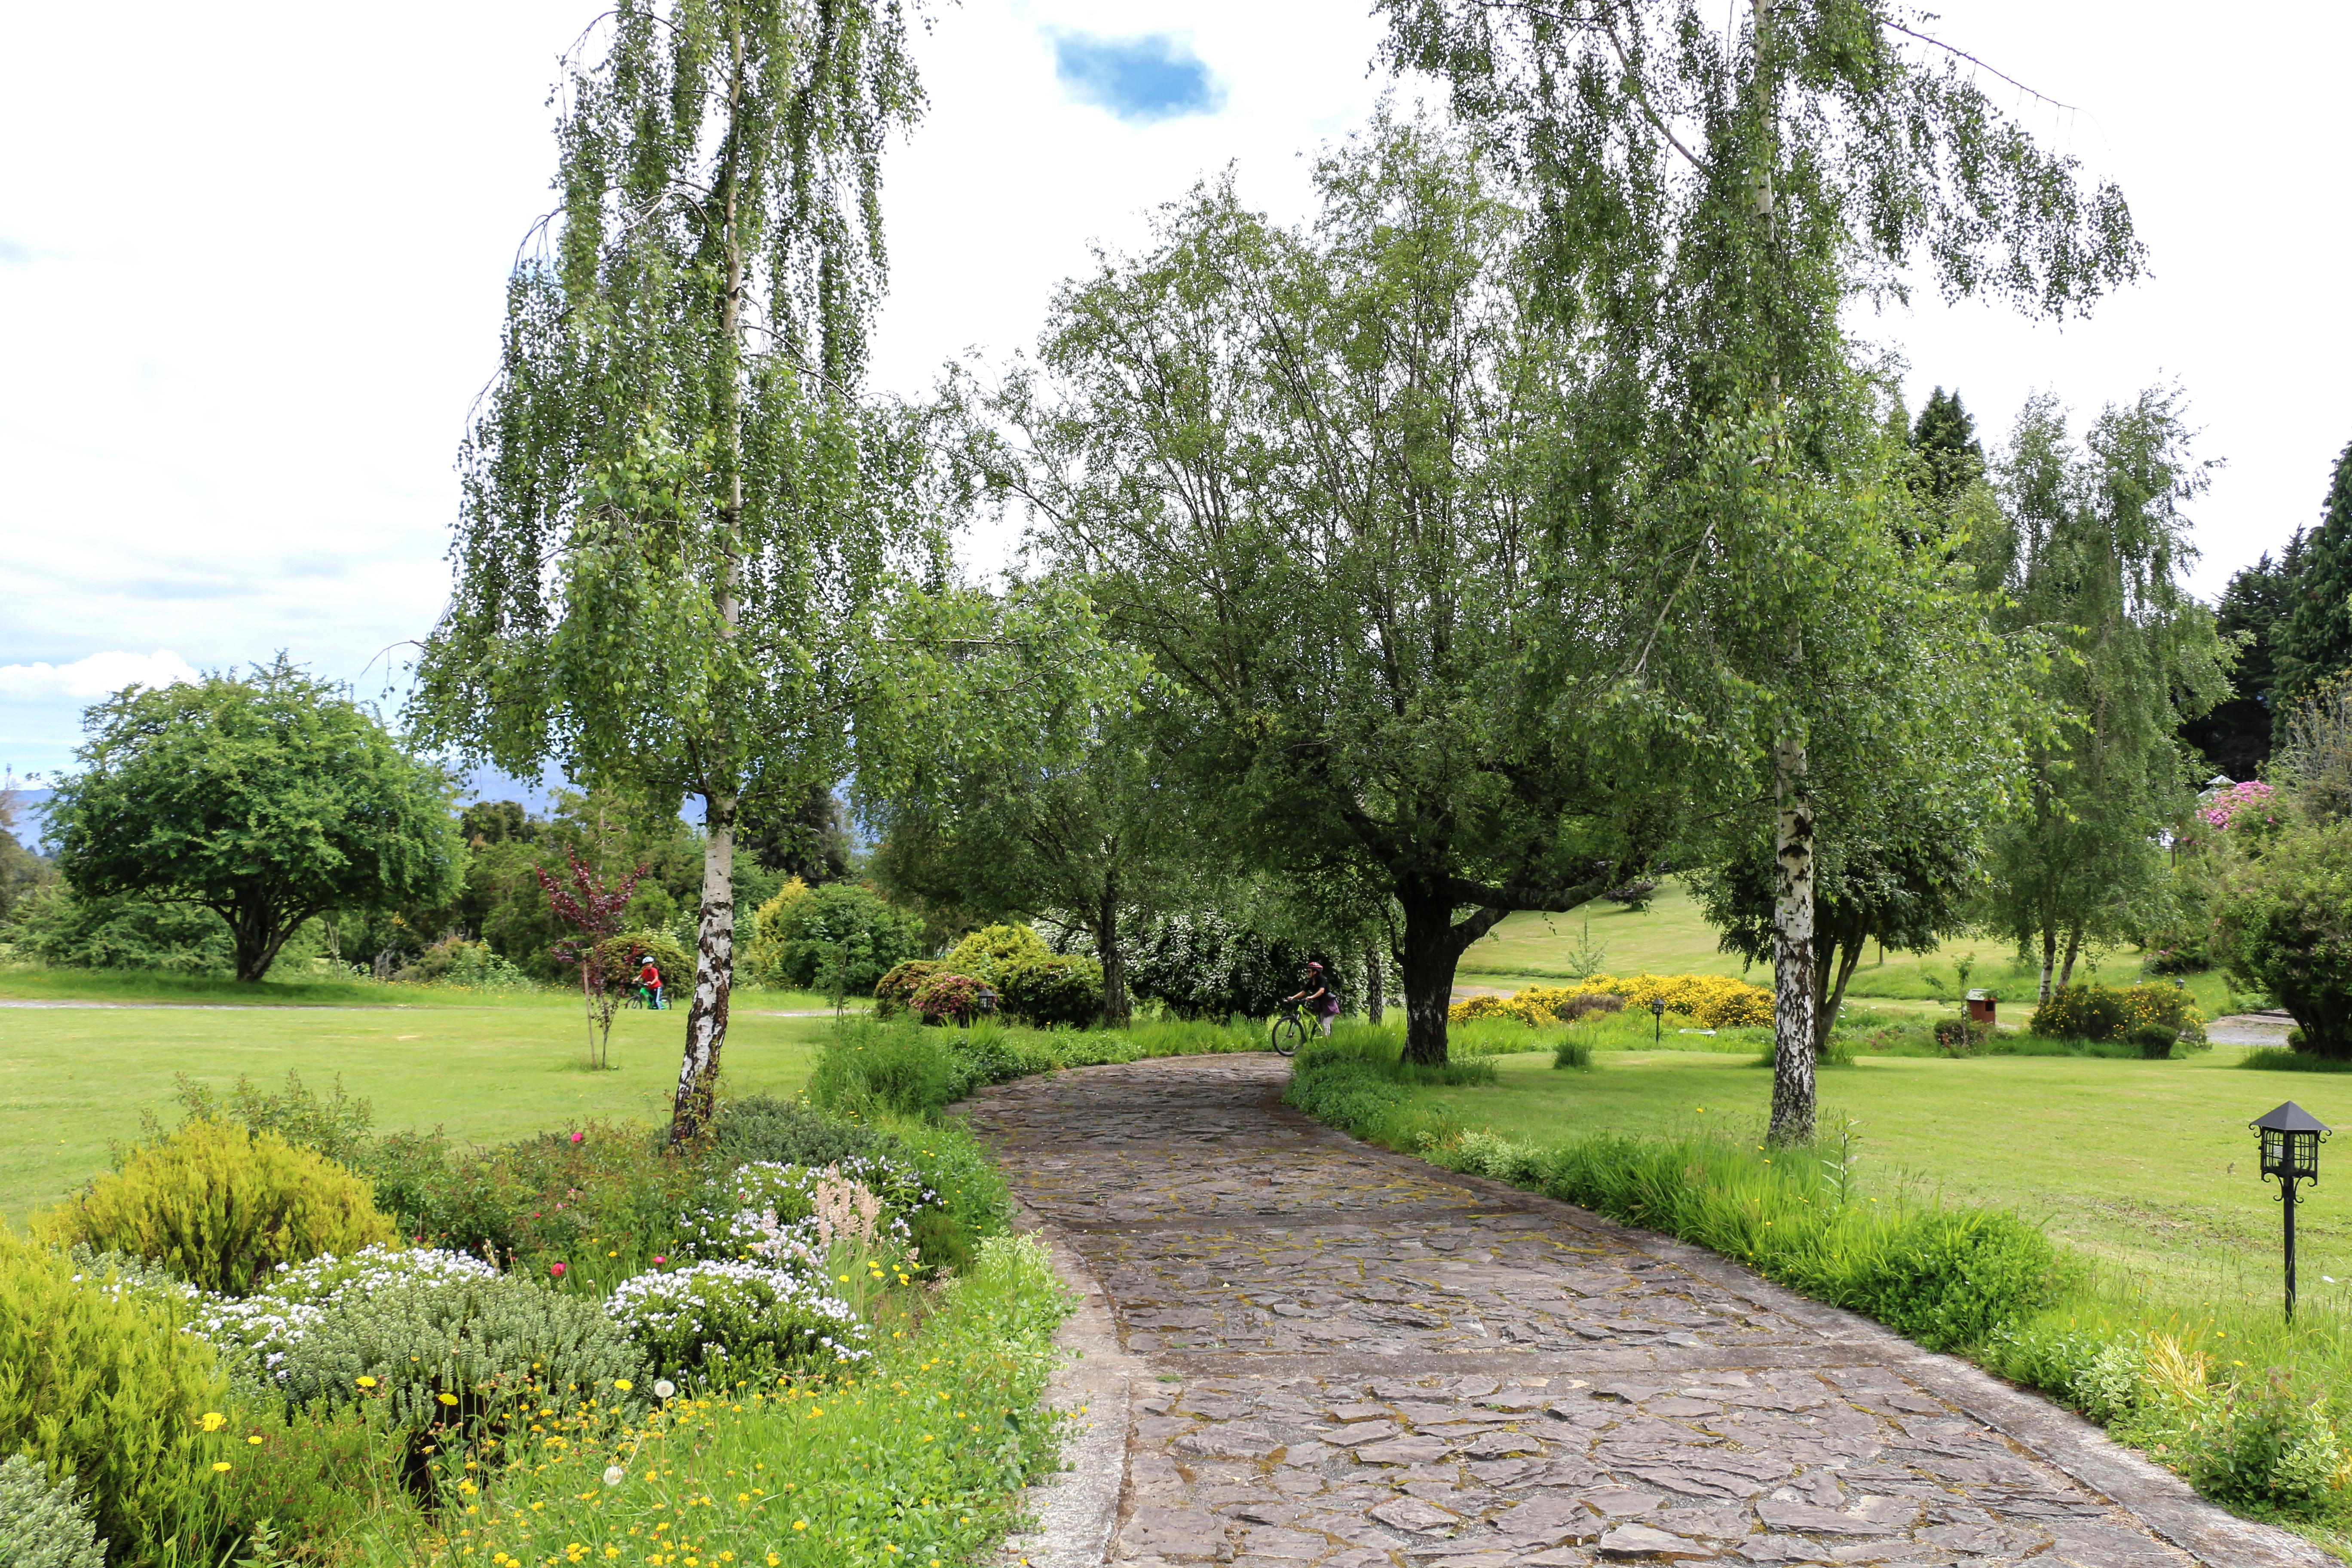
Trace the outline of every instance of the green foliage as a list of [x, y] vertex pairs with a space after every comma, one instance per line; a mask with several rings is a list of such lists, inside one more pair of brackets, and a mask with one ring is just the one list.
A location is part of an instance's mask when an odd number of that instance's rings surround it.
[[[1281, 997], [1297, 991], [1311, 952], [1306, 945], [1257, 931], [1248, 922], [1213, 909], [1190, 912], [1138, 916], [1129, 922], [1128, 938], [1129, 984], [1137, 996], [1157, 1000], [1181, 1018], [1218, 1020], [1266, 1016]], [[1356, 963], [1338, 962], [1341, 992], [1360, 994]], [[1327, 964], [1338, 956], [1323, 952]]]
[[942, 971], [942, 965], [934, 961], [908, 960], [896, 965], [881, 977], [874, 988], [875, 1008], [877, 1016], [886, 1019], [895, 1017], [907, 1009], [914, 995], [928, 980]]
[[2284, 739], [2293, 712], [2326, 679], [2352, 668], [2352, 444], [2347, 444], [2333, 468], [2320, 527], [2310, 536], [2289, 594], [2290, 608], [2273, 630], [2278, 673], [2270, 705], [2280, 739]]
[[2323, 1401], [2296, 1396], [2283, 1373], [2274, 1373], [2267, 1381], [2233, 1385], [2200, 1426], [2187, 1456], [2189, 1479], [2207, 1496], [2232, 1507], [2306, 1516], [2332, 1500], [2344, 1458]]
[[[2247, 1050], [2236, 1065], [2241, 1069], [2306, 1072], [2352, 1072], [2352, 1058], [2335, 1058], [2314, 1055], [2290, 1046], [2258, 1047]], [[2292, 1031], [2290, 1038], [2301, 1031]]]
[[646, 957], [652, 957], [662, 977], [665, 993], [672, 996], [692, 989], [696, 970], [696, 958], [666, 932], [644, 928], [624, 931], [597, 944], [596, 958], [607, 986], [616, 991], [634, 991]]
[[1089, 957], [1057, 956], [1017, 958], [1000, 965], [997, 980], [1001, 1009], [1010, 1018], [1042, 1026], [1085, 1026], [1100, 1019], [1104, 1010], [1104, 973], [1102, 963]]
[[110, 1291], [102, 1281], [81, 1283], [70, 1260], [0, 1229], [0, 1451], [33, 1456], [52, 1476], [73, 1475], [86, 1494], [97, 1528], [120, 1557], [137, 1562], [173, 1531], [194, 1490], [214, 1479], [198, 1462], [194, 1446], [206, 1414], [223, 1412], [226, 1385], [210, 1346], [181, 1331], [177, 1310], [135, 1291]]
[[339, 1400], [298, 1406], [266, 1398], [240, 1399], [227, 1409], [228, 1421], [214, 1443], [232, 1469], [212, 1475], [203, 1489], [201, 1505], [182, 1527], [181, 1539], [211, 1545], [188, 1555], [217, 1563], [224, 1557], [269, 1562], [262, 1544], [273, 1539], [297, 1563], [333, 1563], [362, 1531], [395, 1536], [422, 1531], [426, 1521], [408, 1489], [407, 1435], [385, 1420], [381, 1404]]
[[37, 1232], [60, 1246], [82, 1245], [156, 1261], [202, 1289], [244, 1293], [282, 1263], [300, 1262], [325, 1253], [341, 1254], [394, 1239], [392, 1225], [373, 1204], [369, 1184], [312, 1151], [294, 1148], [279, 1136], [202, 1119], [188, 1121], [163, 1140], [133, 1152], [121, 1171], [99, 1176], [88, 1192], [41, 1218]]
[[983, 1020], [962, 1031], [924, 1029], [905, 1017], [890, 1023], [863, 1018], [852, 1021], [827, 1041], [806, 1090], [814, 1104], [833, 1113], [863, 1118], [889, 1115], [926, 1119], [981, 1085], [1064, 1068], [1167, 1056], [1265, 1049], [1260, 1028], [1171, 1021], [1133, 1025], [1124, 1029], [1031, 1029]]
[[920, 1116], [936, 1111], [961, 1096], [973, 1081], [947, 1039], [937, 1032], [913, 1028], [903, 1020], [891, 1026], [853, 1024], [827, 1042], [811, 1076], [806, 1092], [816, 1106], [837, 1114], [856, 1117], [883, 1113]]
[[[337, 1163], [362, 1169], [373, 1145], [373, 1105], [368, 1100], [347, 1097], [339, 1075], [330, 1094], [322, 1096], [304, 1084], [297, 1071], [289, 1069], [283, 1089], [269, 1092], [258, 1089], [242, 1073], [225, 1097], [184, 1072], [175, 1075], [175, 1100], [184, 1110], [187, 1121], [231, 1123], [256, 1132], [272, 1133], [297, 1148], [310, 1150]], [[148, 1142], [161, 1139], [163, 1130], [150, 1118], [144, 1130]]]
[[463, 869], [447, 780], [438, 767], [415, 759], [339, 688], [311, 679], [281, 658], [242, 679], [215, 675], [193, 685], [127, 689], [92, 708], [79, 772], [61, 783], [48, 810], [58, 837], [58, 868], [82, 898], [143, 894], [210, 909], [229, 929], [238, 979], [258, 981], [299, 927], [328, 910], [433, 901], [455, 890]]
[[2242, 982], [2266, 991], [2297, 1020], [2295, 1049], [2330, 1059], [2352, 1059], [2352, 817], [2323, 825], [2291, 826], [2259, 854], [2234, 853], [2220, 875], [2212, 909], [2231, 974]]
[[488, 943], [451, 934], [425, 948], [414, 962], [397, 970], [392, 978], [401, 983], [439, 984], [488, 993], [505, 993], [532, 990], [535, 984], [522, 970], [498, 953]]
[[568, 1409], [592, 1398], [609, 1399], [613, 1380], [634, 1378], [642, 1357], [596, 1299], [555, 1289], [524, 1275], [464, 1275], [397, 1280], [341, 1296], [293, 1340], [275, 1371], [275, 1385], [293, 1405], [364, 1399], [377, 1419], [419, 1436], [439, 1430], [509, 1426], [528, 1402]]
[[1051, 958], [1051, 950], [1029, 925], [1019, 923], [1000, 923], [977, 930], [961, 938], [940, 961], [940, 972], [971, 976], [992, 985], [998, 985], [1003, 969], [1014, 963]]
[[60, 878], [53, 876], [33, 886], [13, 909], [4, 933], [18, 956], [61, 967], [100, 969], [142, 969], [193, 975], [233, 974], [235, 952], [229, 931], [215, 914], [202, 908], [145, 897], [83, 898]]
[[2266, 550], [2255, 563], [2233, 572], [2215, 609], [2219, 636], [2238, 645], [2238, 657], [2231, 671], [2231, 693], [2206, 714], [2183, 725], [2183, 738], [2201, 751], [2209, 766], [2239, 782], [2257, 778], [2271, 755], [2281, 710], [2291, 710], [2294, 703], [2280, 685], [2277, 669], [2278, 637], [2293, 610], [2308, 554], [2306, 532], [2298, 527], [2276, 559]]
[[762, 984], [810, 990], [870, 992], [884, 974], [921, 951], [923, 935], [920, 915], [892, 904], [863, 884], [837, 881], [774, 900], [761, 908], [758, 963], [747, 963], [748, 973]]
[[1563, 1036], [1555, 1047], [1553, 1065], [1555, 1068], [1571, 1068], [1589, 1071], [1593, 1066], [1592, 1046], [1588, 1041], [1570, 1036]]
[[835, 1164], [857, 1155], [885, 1156], [892, 1142], [870, 1126], [840, 1121], [769, 1095], [754, 1095], [722, 1102], [713, 1124], [712, 1149], [715, 1161], [721, 1165], [763, 1163], [814, 1167]]
[[6, 1560], [10, 1568], [105, 1568], [104, 1542], [99, 1540], [86, 1505], [78, 1499], [70, 1474], [52, 1487], [42, 1467], [22, 1454], [12, 1454], [0, 1463], [0, 1540], [8, 1542]]

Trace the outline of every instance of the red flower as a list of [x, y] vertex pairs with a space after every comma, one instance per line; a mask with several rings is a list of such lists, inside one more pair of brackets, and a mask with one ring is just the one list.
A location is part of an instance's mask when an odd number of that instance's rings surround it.
[[556, 1279], [562, 1279], [565, 1273], [567, 1266], [563, 1263], [559, 1261], [550, 1265], [550, 1275]]

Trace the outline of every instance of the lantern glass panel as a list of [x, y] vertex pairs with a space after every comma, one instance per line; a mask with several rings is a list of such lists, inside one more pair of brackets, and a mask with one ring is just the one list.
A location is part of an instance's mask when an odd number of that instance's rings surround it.
[[2276, 1176], [2286, 1174], [2285, 1153], [2285, 1134], [2280, 1131], [2266, 1129], [2262, 1131], [2261, 1161], [2262, 1174]]
[[2287, 1135], [2287, 1153], [2291, 1171], [2294, 1176], [2306, 1178], [2316, 1176], [2318, 1135], [2311, 1131], [2295, 1131]]

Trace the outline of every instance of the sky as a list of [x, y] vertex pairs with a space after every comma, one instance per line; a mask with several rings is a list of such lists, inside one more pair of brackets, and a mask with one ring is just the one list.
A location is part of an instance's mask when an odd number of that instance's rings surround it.
[[[377, 9], [261, 4], [198, 8], [132, 1], [109, 7], [17, 7], [0, 78], [0, 521], [13, 586], [0, 612], [0, 769], [44, 773], [68, 763], [84, 705], [131, 679], [159, 681], [288, 652], [320, 673], [384, 692], [444, 605], [457, 441], [495, 363], [503, 281], [525, 232], [548, 205], [556, 59], [603, 7], [546, 0]], [[2191, 512], [2203, 554], [2191, 580], [2203, 594], [2316, 516], [2330, 465], [2352, 434], [2352, 325], [2336, 276], [2348, 238], [2332, 73], [2352, 45], [2352, 12], [2313, 5], [2266, 8], [2258, 26], [2219, 27], [2184, 5], [1948, 3], [1937, 32], [2066, 108], [2000, 89], [2037, 136], [2124, 187], [2150, 252], [2150, 277], [2063, 329], [1929, 297], [1853, 325], [1903, 357], [1914, 407], [1933, 385], [1958, 386], [1990, 444], [2032, 393], [2054, 392], [2082, 420], [2153, 384], [2180, 387], [2203, 454], [2225, 463]], [[1312, 154], [1362, 121], [1384, 90], [1442, 100], [1429, 83], [1392, 84], [1370, 69], [1381, 29], [1361, 1], [970, 0], [935, 9], [916, 49], [930, 108], [885, 174], [893, 289], [875, 335], [874, 385], [919, 396], [952, 356], [999, 363], [1034, 339], [1055, 284], [1145, 237], [1152, 210], [1231, 165], [1244, 199], [1286, 221], [1307, 214]], [[1003, 560], [1003, 539], [966, 542], [976, 570]]]

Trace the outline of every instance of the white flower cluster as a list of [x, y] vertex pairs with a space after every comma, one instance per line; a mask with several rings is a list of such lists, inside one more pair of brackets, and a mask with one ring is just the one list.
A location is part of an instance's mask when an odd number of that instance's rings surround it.
[[257, 1371], [283, 1382], [286, 1355], [309, 1329], [345, 1297], [369, 1297], [394, 1285], [445, 1283], [496, 1276], [497, 1271], [482, 1260], [461, 1254], [421, 1247], [399, 1249], [373, 1246], [344, 1258], [325, 1256], [297, 1266], [279, 1265], [275, 1279], [253, 1295], [242, 1299], [209, 1294], [197, 1295], [191, 1330], [234, 1359], [245, 1360]]
[[700, 1206], [681, 1216], [681, 1230], [690, 1255], [738, 1260], [756, 1254], [777, 1258], [803, 1248], [821, 1253], [827, 1239], [817, 1226], [819, 1184], [844, 1177], [880, 1197], [890, 1211], [882, 1220], [883, 1233], [898, 1247], [911, 1247], [912, 1232], [905, 1215], [939, 1205], [939, 1195], [915, 1174], [888, 1161], [867, 1156], [851, 1156], [825, 1168], [763, 1162], [747, 1163], [731, 1174], [718, 1204]]
[[639, 1342], [666, 1352], [661, 1358], [683, 1363], [727, 1359], [730, 1342], [740, 1353], [763, 1343], [773, 1348], [780, 1360], [807, 1358], [850, 1362], [869, 1360], [871, 1331], [852, 1307], [802, 1272], [742, 1261], [709, 1260], [675, 1271], [640, 1274], [619, 1284], [607, 1301], [607, 1311]]

